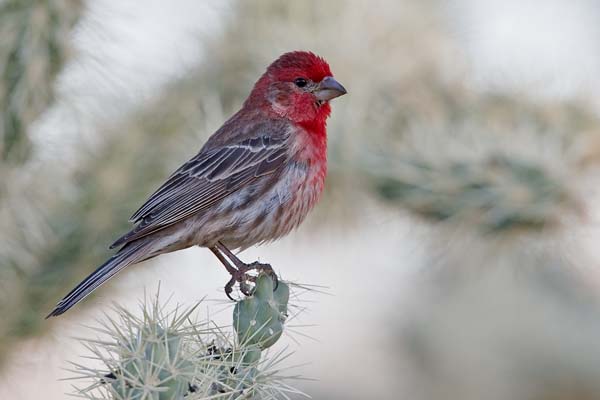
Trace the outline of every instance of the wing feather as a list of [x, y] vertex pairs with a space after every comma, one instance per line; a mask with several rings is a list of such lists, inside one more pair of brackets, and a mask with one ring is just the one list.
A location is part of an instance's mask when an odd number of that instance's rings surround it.
[[112, 244], [111, 248], [119, 246], [169, 226], [211, 206], [247, 184], [265, 175], [272, 174], [288, 160], [289, 128], [283, 127], [275, 134], [265, 135], [264, 126], [258, 126], [245, 135], [244, 139], [237, 142], [204, 149], [174, 172], [169, 178], [132, 216], [130, 220], [137, 223], [133, 229]]

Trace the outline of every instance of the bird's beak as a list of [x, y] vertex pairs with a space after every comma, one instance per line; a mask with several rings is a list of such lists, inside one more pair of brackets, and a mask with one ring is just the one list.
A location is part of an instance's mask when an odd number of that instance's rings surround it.
[[314, 93], [317, 99], [321, 101], [327, 101], [343, 95], [347, 93], [346, 89], [338, 82], [332, 77], [328, 76], [323, 79], [319, 84], [315, 90]]

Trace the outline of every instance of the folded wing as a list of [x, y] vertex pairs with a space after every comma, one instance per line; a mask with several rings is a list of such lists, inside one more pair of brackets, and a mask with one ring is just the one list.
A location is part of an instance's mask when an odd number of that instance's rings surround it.
[[111, 248], [117, 247], [172, 225], [210, 207], [219, 201], [264, 175], [272, 174], [285, 164], [288, 158], [288, 149], [289, 129], [285, 126], [279, 126], [278, 132], [272, 132], [273, 126], [262, 124], [248, 130], [239, 141], [220, 145], [205, 149], [183, 165], [149, 198], [131, 218], [131, 221], [137, 223], [136, 227], [112, 244]]

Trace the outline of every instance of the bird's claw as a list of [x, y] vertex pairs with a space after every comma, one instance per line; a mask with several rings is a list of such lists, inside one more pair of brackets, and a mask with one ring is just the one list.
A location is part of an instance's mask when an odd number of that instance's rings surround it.
[[244, 296], [250, 296], [253, 294], [255, 287], [248, 282], [256, 283], [256, 277], [247, 273], [253, 270], [259, 273], [264, 273], [270, 276], [274, 282], [274, 291], [277, 290], [279, 281], [277, 276], [270, 264], [263, 264], [258, 262], [254, 262], [238, 268], [235, 272], [233, 272], [230, 279], [225, 286], [225, 293], [232, 301], [236, 301], [231, 295], [234, 285], [238, 282], [240, 286], [240, 290]]

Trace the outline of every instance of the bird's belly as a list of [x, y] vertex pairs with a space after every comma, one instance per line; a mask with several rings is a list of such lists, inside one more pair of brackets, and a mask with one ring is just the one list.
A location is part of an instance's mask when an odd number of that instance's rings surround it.
[[305, 218], [319, 198], [324, 186], [325, 173], [308, 167], [305, 163], [291, 163], [277, 177], [265, 176], [246, 187], [227, 197], [211, 210], [195, 217], [194, 225], [202, 228], [195, 232], [194, 242], [203, 246], [209, 246], [220, 240], [231, 248], [245, 248], [282, 237], [298, 226]]

